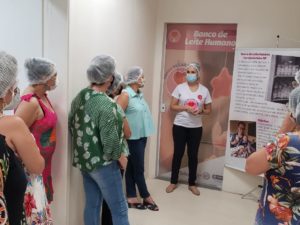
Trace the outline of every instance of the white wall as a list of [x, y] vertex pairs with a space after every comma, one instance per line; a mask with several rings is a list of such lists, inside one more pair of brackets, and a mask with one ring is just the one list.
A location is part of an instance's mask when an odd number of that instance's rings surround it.
[[68, 129], [67, 125], [68, 105], [68, 26], [68, 0], [44, 0], [43, 20], [44, 24], [43, 34], [44, 42], [44, 57], [51, 59], [55, 62], [58, 70], [59, 85], [55, 91], [49, 93], [49, 97], [58, 116], [57, 133], [57, 144], [52, 163], [52, 170], [54, 189], [54, 200], [51, 206], [54, 224], [59, 225], [65, 225], [69, 224], [69, 188], [70, 177], [69, 173], [70, 167], [70, 160], [68, 148]]
[[42, 1], [30, 0], [25, 1], [19, 0], [1, 0], [0, 11], [0, 25], [1, 29], [0, 38], [0, 50], [5, 51], [13, 55], [17, 58], [19, 66], [19, 75], [18, 73], [19, 87], [23, 90], [27, 84], [27, 80], [24, 71], [24, 60], [31, 56], [42, 56], [42, 44], [43, 46], [42, 37]]
[[52, 59], [57, 65], [60, 83], [58, 88], [53, 93], [51, 92], [49, 96], [58, 115], [58, 141], [56, 151], [53, 158], [53, 166], [52, 170], [54, 189], [54, 201], [52, 205], [52, 212], [55, 224], [63, 225], [68, 224], [68, 194], [69, 178], [68, 171], [70, 167], [69, 162], [67, 143], [67, 114], [68, 58], [68, 0], [7, 0], [1, 0], [0, 13], [0, 25], [1, 29], [0, 42], [0, 50], [3, 50], [13, 55], [17, 58], [19, 65], [19, 87], [22, 89], [26, 87], [28, 83], [25, 75], [24, 66], [24, 60], [29, 57], [46, 57]]
[[[147, 83], [144, 92], [147, 100], [151, 104], [152, 90], [154, 49], [155, 39], [155, 25], [156, 1], [150, 0], [128, 0], [124, 1], [114, 0], [72, 0], [70, 3], [70, 53], [69, 63], [70, 67], [69, 74], [69, 92], [70, 100], [72, 100], [79, 90], [88, 84], [86, 77], [86, 70], [92, 58], [99, 53], [109, 54], [115, 57], [117, 61], [117, 69], [124, 74], [130, 66], [139, 65], [144, 68]], [[83, 203], [84, 199], [81, 176], [78, 169], [72, 168], [71, 170], [70, 217], [70, 224], [75, 225], [82, 225]], [[147, 149], [153, 151], [157, 149]]]
[[[237, 43], [237, 47], [276, 47], [276, 35], [280, 33], [281, 39], [279, 47], [300, 47], [300, 32], [299, 28], [300, 15], [299, 11], [300, 5], [300, 1], [296, 0], [285, 1], [277, 0], [267, 0], [263, 1], [257, 0], [250, 1], [230, 0], [225, 1], [217, 0], [160, 0], [158, 6], [156, 32], [155, 61], [154, 74], [161, 74], [164, 24], [169, 22], [178, 23], [238, 23]], [[245, 193], [255, 186], [261, 183], [261, 178], [254, 177], [225, 167], [224, 176], [223, 190], [236, 193]], [[152, 111], [154, 115], [159, 115], [159, 98], [160, 76], [155, 76], [153, 82], [153, 92]], [[156, 156], [153, 150], [153, 155], [150, 155], [150, 175], [154, 176]], [[152, 141], [151, 149], [156, 149], [157, 140]], [[292, 41], [290, 39], [298, 40], [298, 42]], [[155, 117], [156, 121], [158, 121], [158, 117]]]

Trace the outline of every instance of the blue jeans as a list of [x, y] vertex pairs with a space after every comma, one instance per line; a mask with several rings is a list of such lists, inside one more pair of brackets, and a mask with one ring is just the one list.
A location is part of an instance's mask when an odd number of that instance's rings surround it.
[[126, 186], [127, 197], [130, 198], [137, 197], [136, 188], [135, 184], [136, 185], [137, 185], [140, 195], [142, 198], [146, 198], [150, 196], [149, 191], [148, 193], [147, 186], [145, 181], [144, 172], [144, 161], [145, 149], [147, 141], [146, 137], [136, 140], [127, 140], [128, 145], [130, 154], [128, 158], [128, 162], [125, 174]]
[[122, 188], [122, 180], [120, 170], [117, 161], [113, 161], [112, 163], [106, 166], [101, 167], [91, 172], [82, 172], [83, 178], [83, 182], [86, 199], [84, 213], [84, 221], [85, 225], [99, 225], [101, 220], [100, 218], [100, 214], [103, 198], [106, 201], [110, 209], [112, 215], [113, 225], [129, 225], [128, 216], [128, 211], [127, 204]]

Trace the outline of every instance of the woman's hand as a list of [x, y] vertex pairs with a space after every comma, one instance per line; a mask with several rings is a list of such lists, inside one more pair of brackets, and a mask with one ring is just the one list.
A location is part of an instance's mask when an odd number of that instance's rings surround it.
[[193, 107], [189, 106], [184, 106], [184, 111], [186, 111], [186, 112], [194, 114], [195, 109]]
[[121, 169], [125, 170], [127, 166], [128, 159], [127, 158], [124, 154], [121, 154], [120, 158], [118, 160], [119, 164]]
[[191, 113], [195, 115], [199, 115], [203, 113], [203, 109], [202, 108], [200, 109], [193, 109], [193, 111]]

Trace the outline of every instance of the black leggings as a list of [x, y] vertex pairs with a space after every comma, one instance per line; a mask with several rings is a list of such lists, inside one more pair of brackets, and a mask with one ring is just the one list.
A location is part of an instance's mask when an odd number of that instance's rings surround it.
[[195, 185], [197, 169], [198, 161], [198, 151], [202, 135], [202, 127], [192, 128], [188, 128], [176, 125], [173, 125], [173, 133], [174, 149], [174, 153], [172, 163], [172, 167], [171, 184], [177, 184], [178, 180], [178, 176], [181, 164], [182, 158], [184, 154], [186, 145], [187, 145], [188, 160], [189, 176], [189, 182], [190, 187]]

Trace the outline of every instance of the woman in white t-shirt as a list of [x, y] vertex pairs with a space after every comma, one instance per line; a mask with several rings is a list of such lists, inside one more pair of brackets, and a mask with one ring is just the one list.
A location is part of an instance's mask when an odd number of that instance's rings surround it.
[[179, 172], [183, 155], [184, 155], [185, 147], [187, 145], [189, 176], [189, 190], [196, 195], [200, 195], [200, 193], [196, 186], [196, 177], [198, 161], [198, 151], [202, 135], [202, 115], [211, 113], [211, 97], [208, 89], [199, 82], [200, 78], [200, 64], [192, 63], [186, 67], [186, 82], [178, 85], [173, 92], [170, 108], [177, 113], [173, 125], [173, 131], [174, 151], [172, 163], [172, 170], [171, 181], [169, 185], [166, 189], [167, 194], [168, 193], [172, 192], [177, 186]]

